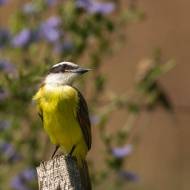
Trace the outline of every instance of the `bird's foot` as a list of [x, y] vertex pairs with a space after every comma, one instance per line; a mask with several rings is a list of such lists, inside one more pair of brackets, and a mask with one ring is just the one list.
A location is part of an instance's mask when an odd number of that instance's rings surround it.
[[71, 150], [68, 155], [70, 157], [72, 157], [72, 155], [76, 147], [76, 145], [73, 145], [72, 149]]
[[56, 153], [59, 148], [59, 145], [56, 145], [55, 149], [51, 157], [51, 159], [53, 159]]

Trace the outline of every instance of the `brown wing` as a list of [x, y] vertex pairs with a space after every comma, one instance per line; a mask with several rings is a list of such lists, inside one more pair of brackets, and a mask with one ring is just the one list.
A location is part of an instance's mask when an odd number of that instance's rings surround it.
[[81, 93], [75, 88], [77, 90], [79, 99], [79, 103], [77, 113], [77, 118], [80, 125], [81, 129], [83, 133], [84, 138], [88, 148], [88, 151], [91, 147], [91, 126], [89, 118], [88, 109], [87, 104]]

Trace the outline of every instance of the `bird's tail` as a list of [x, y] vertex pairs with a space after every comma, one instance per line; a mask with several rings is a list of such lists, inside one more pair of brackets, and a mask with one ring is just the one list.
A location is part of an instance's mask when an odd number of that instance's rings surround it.
[[80, 177], [81, 179], [82, 186], [84, 190], [90, 190], [92, 189], [91, 184], [90, 178], [89, 174], [88, 167], [86, 160], [82, 160], [79, 166]]

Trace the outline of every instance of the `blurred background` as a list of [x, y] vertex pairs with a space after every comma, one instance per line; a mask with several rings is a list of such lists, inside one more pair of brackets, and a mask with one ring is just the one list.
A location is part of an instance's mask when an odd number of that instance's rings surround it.
[[85, 77], [76, 85], [86, 97], [89, 107], [92, 125], [93, 145], [88, 157], [91, 176], [94, 189], [118, 189], [141, 190], [149, 189], [186, 190], [190, 188], [189, 178], [190, 172], [189, 129], [188, 129], [190, 106], [189, 73], [189, 66], [188, 62], [190, 54], [188, 52], [190, 36], [189, 37], [190, 27], [187, 23], [189, 2], [184, 0], [178, 1], [165, 0], [155, 1], [148, 0], [144, 1], [127, 0], [115, 1], [101, 1], [79, 0], [74, 1], [48, 0], [24, 1], [18, 0], [0, 0], [0, 150], [0, 189], [30, 190], [37, 189], [37, 184], [35, 167], [39, 165], [40, 161], [49, 159], [53, 148], [44, 132], [36, 111], [32, 98], [36, 91], [40, 82], [47, 72], [50, 66], [63, 60], [70, 61], [93, 68], [93, 72]]

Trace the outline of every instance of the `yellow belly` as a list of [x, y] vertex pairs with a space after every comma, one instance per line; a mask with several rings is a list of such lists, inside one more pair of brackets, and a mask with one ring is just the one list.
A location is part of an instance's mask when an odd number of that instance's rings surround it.
[[[60, 145], [63, 150], [66, 154], [70, 153], [71, 149], [75, 144], [76, 147], [72, 155], [77, 157], [77, 159], [81, 159], [85, 158], [87, 151], [87, 147], [85, 143], [81, 129], [76, 116], [78, 101], [78, 95], [77, 91], [73, 88], [69, 86], [54, 87], [53, 89], [46, 89], [46, 85], [41, 91], [41, 95], [35, 95], [39, 106], [43, 113], [43, 121], [45, 130], [49, 136], [52, 143], [58, 145]], [[41, 96], [39, 98], [36, 96]]]

